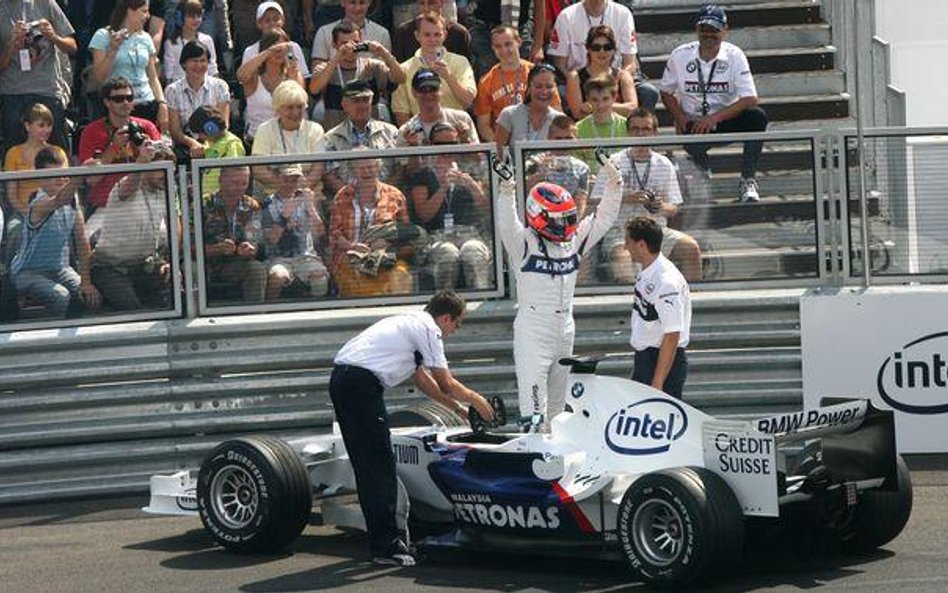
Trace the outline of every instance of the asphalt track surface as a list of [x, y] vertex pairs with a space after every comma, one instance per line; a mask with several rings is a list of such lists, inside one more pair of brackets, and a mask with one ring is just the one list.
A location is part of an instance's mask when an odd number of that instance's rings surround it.
[[[145, 497], [122, 498], [0, 508], [0, 593], [162, 593], [166, 592], [199, 593], [238, 592], [263, 593], [325, 591], [504, 593], [543, 592], [551, 593], [645, 591], [620, 564], [579, 560], [449, 551], [434, 553], [423, 566], [407, 569], [376, 566], [365, 561], [363, 536], [326, 527], [308, 527], [287, 554], [263, 557], [241, 556], [223, 551], [204, 533], [197, 519], [147, 516], [137, 509], [146, 502]], [[948, 589], [948, 457], [910, 458], [916, 502], [910, 523], [898, 538], [880, 550], [857, 556], [826, 555], [812, 550], [798, 550], [775, 540], [750, 552], [743, 560], [735, 560], [735, 574], [703, 592], [795, 591], [880, 593], [884, 592], [941, 593]]]

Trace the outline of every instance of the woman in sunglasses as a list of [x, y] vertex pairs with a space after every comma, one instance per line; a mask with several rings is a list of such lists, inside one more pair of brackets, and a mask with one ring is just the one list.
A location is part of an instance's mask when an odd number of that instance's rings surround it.
[[635, 82], [627, 70], [615, 68], [613, 64], [617, 45], [614, 31], [607, 24], [591, 27], [588, 33], [585, 44], [587, 52], [587, 65], [581, 69], [567, 74], [566, 83], [566, 96], [568, 109], [576, 120], [592, 113], [592, 108], [587, 99], [584, 89], [587, 80], [605, 74], [611, 74], [617, 82], [618, 95], [613, 106], [613, 111], [626, 118], [638, 105]]
[[498, 153], [503, 153], [503, 148], [520, 141], [545, 140], [551, 123], [556, 117], [564, 114], [550, 106], [556, 94], [555, 66], [545, 63], [533, 65], [528, 74], [526, 95], [522, 103], [507, 107], [500, 113], [494, 130]]

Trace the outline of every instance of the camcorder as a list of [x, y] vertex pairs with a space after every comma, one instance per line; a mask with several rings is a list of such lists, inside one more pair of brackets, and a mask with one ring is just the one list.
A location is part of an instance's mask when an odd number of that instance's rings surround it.
[[130, 120], [126, 126], [126, 131], [130, 142], [137, 147], [141, 147], [148, 138], [143, 128], [137, 123]]

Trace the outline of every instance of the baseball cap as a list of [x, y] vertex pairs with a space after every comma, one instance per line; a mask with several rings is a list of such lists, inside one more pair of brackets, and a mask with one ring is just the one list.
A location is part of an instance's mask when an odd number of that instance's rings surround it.
[[342, 91], [342, 96], [351, 98], [365, 96], [373, 96], [374, 92], [367, 82], [360, 80], [352, 80], [345, 84]]
[[415, 73], [412, 79], [412, 89], [431, 88], [440, 88], [441, 84], [441, 77], [434, 71], [426, 68], [422, 68]]
[[728, 24], [727, 16], [725, 10], [721, 7], [717, 5], [705, 5], [700, 9], [695, 18], [695, 26], [707, 25], [715, 28], [719, 30], [726, 28]]
[[288, 176], [292, 175], [299, 176], [303, 176], [303, 172], [301, 167], [297, 164], [285, 164], [278, 167], [277, 171], [279, 175], [284, 176]]
[[256, 20], [259, 21], [263, 17], [267, 10], [272, 9], [276, 9], [281, 15], [285, 15], [282, 6], [278, 2], [272, 1], [267, 1], [262, 3], [257, 7], [256, 14]]

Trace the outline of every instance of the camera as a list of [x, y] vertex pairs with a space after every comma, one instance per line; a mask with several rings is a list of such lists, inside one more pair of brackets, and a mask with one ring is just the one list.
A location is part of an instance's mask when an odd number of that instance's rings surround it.
[[140, 147], [144, 144], [147, 137], [142, 127], [137, 123], [133, 121], [130, 121], [126, 126], [127, 135], [130, 142], [137, 147]]
[[144, 274], [151, 275], [158, 274], [162, 265], [164, 263], [161, 257], [157, 255], [151, 255], [146, 257], [142, 266]]
[[286, 60], [290, 62], [295, 62], [296, 60], [296, 56], [292, 47], [291, 47], [287, 49], [286, 54]]
[[661, 199], [652, 191], [645, 189], [643, 191], [645, 201], [643, 205], [648, 212], [655, 214], [658, 212], [661, 206]]
[[354, 45], [353, 50], [355, 53], [362, 52], [366, 52], [370, 51], [369, 44], [366, 42], [362, 42]]
[[43, 37], [43, 34], [40, 28], [41, 21], [37, 20], [28, 22], [27, 25], [28, 31], [27, 36], [30, 40], [35, 41]]

